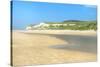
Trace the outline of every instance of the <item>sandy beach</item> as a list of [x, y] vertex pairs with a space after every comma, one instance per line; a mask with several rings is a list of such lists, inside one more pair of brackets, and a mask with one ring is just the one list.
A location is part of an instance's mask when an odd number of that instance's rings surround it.
[[86, 62], [95, 62], [97, 59], [97, 54], [96, 50], [97, 48], [96, 37], [97, 39], [96, 34], [96, 32], [94, 31], [75, 31], [59, 30], [61, 31], [57, 30], [56, 31], [54, 30], [44, 30], [24, 31], [20, 30], [22, 31], [13, 31], [12, 34], [13, 34], [12, 39], [13, 37], [12, 46], [12, 61], [14, 66], [32, 65], [51, 64], [65, 63], [69, 63]]
[[17, 30], [18, 32], [29, 33], [33, 33], [46, 34], [58, 34], [62, 35], [60, 34], [71, 35], [80, 35], [91, 36], [92, 34], [92, 36], [96, 35], [96, 31], [92, 30], [87, 30], [83, 31], [77, 30]]

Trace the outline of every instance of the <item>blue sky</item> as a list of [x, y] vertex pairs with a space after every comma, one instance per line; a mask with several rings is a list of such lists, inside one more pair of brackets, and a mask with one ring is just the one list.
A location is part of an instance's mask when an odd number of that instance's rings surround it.
[[66, 4], [52, 3], [38, 2], [18, 1], [13, 1], [13, 6], [12, 4], [13, 10], [13, 15], [12, 13], [13, 20], [12, 18], [13, 22], [13, 28], [16, 29], [24, 29], [27, 25], [32, 24], [37, 24], [41, 22], [46, 22], [44, 21], [49, 22], [60, 22], [66, 20], [96, 20], [96, 15], [97, 9], [96, 11], [96, 6], [92, 5], [86, 5], [70, 4]]

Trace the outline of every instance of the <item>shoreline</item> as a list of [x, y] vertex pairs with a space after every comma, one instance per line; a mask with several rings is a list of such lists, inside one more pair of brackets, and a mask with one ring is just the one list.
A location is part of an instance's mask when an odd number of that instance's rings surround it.
[[54, 34], [61, 35], [59, 34], [72, 35], [82, 35], [93, 36], [97, 35], [97, 31], [91, 30], [84, 30], [82, 31], [78, 30], [13, 30], [15, 31], [25, 33], [34, 33], [39, 34], [37, 33], [44, 34]]

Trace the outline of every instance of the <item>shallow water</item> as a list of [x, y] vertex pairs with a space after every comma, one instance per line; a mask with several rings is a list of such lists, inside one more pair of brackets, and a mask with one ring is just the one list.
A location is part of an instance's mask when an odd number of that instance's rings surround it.
[[62, 45], [57, 44], [59, 45], [49, 46], [49, 48], [57, 49], [68, 50], [81, 51], [82, 52], [93, 53], [97, 54], [97, 35], [91, 35], [93, 36], [85, 35], [70, 35], [66, 34], [68, 35], [64, 34], [59, 34], [61, 35], [57, 34], [45, 34], [33, 33], [29, 33], [27, 34], [32, 34], [33, 35], [34, 34], [45, 35], [58, 38], [59, 39], [63, 40], [69, 43], [67, 44], [60, 44]]
[[57, 49], [71, 50], [80, 51], [84, 52], [97, 53], [97, 36], [82, 36], [78, 35], [80, 36], [76, 35], [52, 35], [58, 38], [62, 39], [68, 42], [68, 44], [64, 44], [52, 46], [50, 46], [50, 48]]

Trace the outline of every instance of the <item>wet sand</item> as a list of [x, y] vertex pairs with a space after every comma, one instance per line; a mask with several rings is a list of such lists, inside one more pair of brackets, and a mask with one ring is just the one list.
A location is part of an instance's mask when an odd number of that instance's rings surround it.
[[64, 33], [62, 34], [53, 34], [55, 32], [52, 32], [52, 34], [45, 33], [36, 33], [38, 32], [34, 33], [33, 31], [33, 33], [17, 31], [14, 31], [13, 34], [13, 39], [12, 43], [13, 41], [12, 47], [13, 51], [12, 55], [13, 65], [15, 66], [32, 65], [49, 64], [67, 63], [86, 62], [93, 62], [97, 60], [97, 54], [96, 47], [97, 49], [96, 40], [96, 34], [89, 35], [90, 31], [87, 36], [86, 33], [84, 36], [83, 34], [77, 35], [75, 33], [75, 35], [71, 33], [71, 35], [69, 34]]

